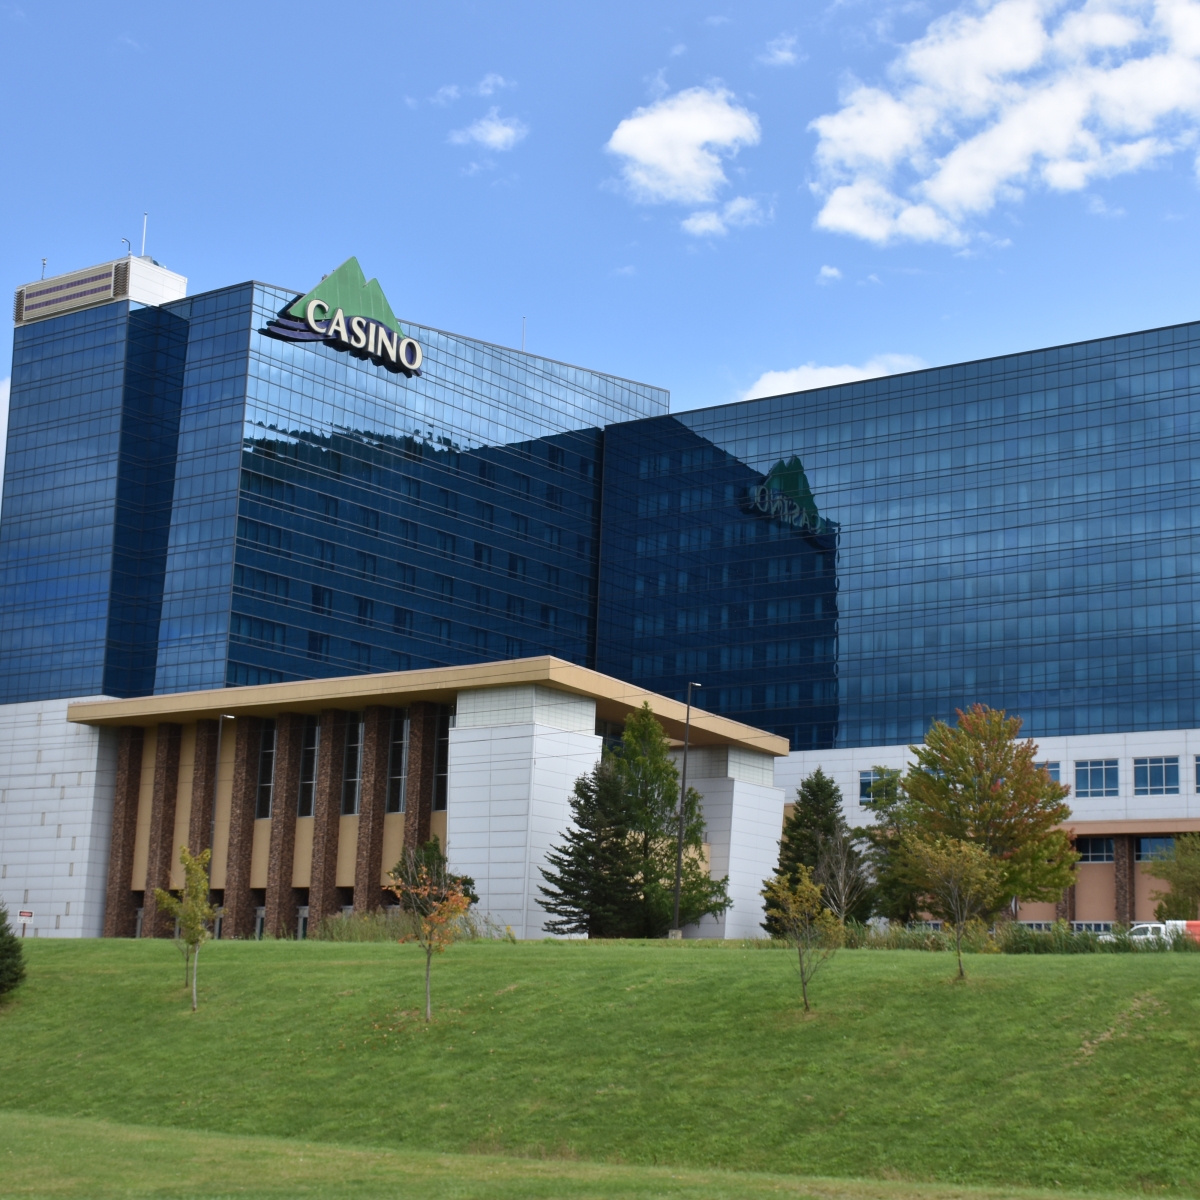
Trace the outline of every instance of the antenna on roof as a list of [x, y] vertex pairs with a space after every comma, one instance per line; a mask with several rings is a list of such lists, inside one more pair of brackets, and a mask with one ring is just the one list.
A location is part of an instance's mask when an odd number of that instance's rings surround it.
[[132, 256], [132, 246], [130, 241], [126, 238], [122, 237], [120, 240], [128, 246], [129, 250], [129, 255]]
[[45, 277], [45, 271], [47, 263], [47, 258], [43, 256], [42, 261], [42, 275], [41, 277], [43, 281]]
[[143, 232], [141, 248], [141, 257], [145, 257], [145, 249], [148, 213], [144, 212], [143, 228]]

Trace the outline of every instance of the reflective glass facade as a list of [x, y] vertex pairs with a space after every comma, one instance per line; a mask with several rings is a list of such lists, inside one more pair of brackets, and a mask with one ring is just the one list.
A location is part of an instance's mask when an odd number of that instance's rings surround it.
[[[689, 678], [708, 684], [700, 702], [792, 738], [794, 748], [896, 744], [919, 740], [929, 723], [977, 700], [1022, 715], [1032, 737], [1194, 727], [1200, 724], [1200, 590], [1196, 574], [1200, 541], [1200, 325], [1187, 325], [688, 413], [623, 427], [606, 458], [598, 668], [679, 696]], [[760, 486], [782, 481], [797, 495], [808, 491], [825, 533], [798, 529], [749, 506], [736, 478], [735, 462]], [[703, 596], [693, 594], [693, 564], [706, 573]], [[702, 452], [714, 458], [707, 475], [692, 466]], [[726, 672], [740, 641], [740, 678]], [[784, 612], [813, 622], [785, 628]]]
[[410, 377], [324, 344], [281, 341], [265, 330], [296, 293], [247, 283], [151, 309], [119, 302], [17, 329], [0, 553], [0, 685], [4, 702], [85, 694], [133, 695], [554, 653], [669, 695], [701, 682], [700, 705], [788, 736], [794, 749], [911, 743], [935, 720], [978, 700], [1022, 715], [1033, 737], [1198, 727], [1197, 440], [1200, 436], [1200, 326], [1190, 325], [670, 416], [665, 391], [409, 324], [426, 358]]
[[[605, 425], [667, 410], [666, 391], [409, 324], [425, 353], [421, 373], [409, 377], [328, 346], [278, 341], [263, 330], [296, 293], [247, 283], [149, 310], [114, 304], [18, 329], [12, 395], [13, 418], [4, 515], [0, 663], [6, 702], [58, 695], [158, 693], [553, 653], [584, 664], [593, 662], [601, 433]], [[174, 425], [154, 425], [123, 356], [148, 321], [174, 330], [177, 354], [158, 391], [168, 393]], [[131, 577], [154, 601], [146, 611], [126, 612], [121, 553], [133, 535], [140, 537], [142, 572]], [[98, 545], [93, 561], [80, 557], [79, 521]], [[116, 640], [137, 617], [138, 651]], [[46, 620], [46, 602], [61, 593], [65, 611]], [[72, 666], [50, 672], [50, 652]], [[35, 584], [16, 595], [12, 585], [27, 577]], [[141, 445], [161, 432], [162, 451]]]

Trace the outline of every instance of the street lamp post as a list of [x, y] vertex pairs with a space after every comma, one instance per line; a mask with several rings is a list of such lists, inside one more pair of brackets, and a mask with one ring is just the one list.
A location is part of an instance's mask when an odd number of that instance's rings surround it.
[[702, 684], [690, 682], [687, 685], [687, 699], [684, 748], [679, 799], [676, 872], [674, 898], [673, 923], [669, 932], [671, 938], [681, 938], [683, 933], [680, 924], [680, 907], [684, 832], [688, 755], [690, 736], [690, 714], [692, 703], [692, 690], [701, 688]]

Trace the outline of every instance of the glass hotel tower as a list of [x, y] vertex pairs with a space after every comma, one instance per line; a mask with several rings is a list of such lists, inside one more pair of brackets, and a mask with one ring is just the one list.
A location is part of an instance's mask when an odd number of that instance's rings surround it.
[[[793, 752], [775, 774], [788, 787], [819, 763], [839, 779], [853, 817], [876, 764], [898, 763], [931, 723], [977, 701], [1020, 715], [1089, 820], [1166, 821], [1174, 833], [1198, 817], [1200, 597], [1195, 570], [1200, 542], [1200, 325], [1185, 325], [673, 415], [667, 391], [416, 325], [404, 326], [425, 354], [417, 373], [399, 372], [327, 343], [281, 341], [269, 328], [298, 293], [250, 282], [196, 296], [103, 295], [42, 317], [25, 309], [16, 327], [0, 539], [0, 707], [95, 695], [136, 696], [552, 654], [672, 697], [697, 680], [699, 705], [788, 738]], [[1097, 836], [1099, 862], [1114, 862], [1113, 837]]]

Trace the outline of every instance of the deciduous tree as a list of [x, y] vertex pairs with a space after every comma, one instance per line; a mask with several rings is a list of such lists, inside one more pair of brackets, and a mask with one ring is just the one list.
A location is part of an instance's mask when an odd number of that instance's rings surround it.
[[844, 942], [844, 929], [822, 900], [822, 886], [813, 881], [811, 870], [805, 864], [799, 864], [794, 878], [781, 873], [767, 883], [762, 893], [769, 908], [774, 912], [783, 936], [797, 953], [804, 1011], [810, 1011], [809, 988], [814, 976]]
[[188, 982], [188, 969], [190, 961], [192, 1011], [196, 1011], [198, 1004], [197, 977], [199, 948], [211, 936], [210, 925], [216, 911], [209, 900], [209, 866], [211, 858], [211, 848], [193, 856], [185, 845], [180, 848], [180, 861], [184, 869], [185, 881], [182, 895], [178, 898], [163, 889], [155, 889], [155, 902], [158, 909], [178, 922], [177, 939], [183, 949], [185, 970], [185, 987]]
[[908, 799], [903, 788], [902, 771], [877, 765], [872, 772], [875, 777], [870, 790], [870, 796], [861, 802], [875, 817], [875, 823], [857, 831], [866, 844], [868, 866], [873, 878], [872, 898], [874, 913], [905, 925], [917, 916], [919, 909], [919, 896], [908, 874], [901, 853], [902, 839], [913, 823]]
[[1021, 719], [979, 704], [959, 714], [955, 729], [938, 720], [931, 725], [924, 745], [911, 747], [916, 759], [903, 777], [904, 819], [923, 842], [952, 839], [977, 845], [995, 862], [1000, 875], [986, 911], [996, 912], [1013, 900], [1054, 901], [1073, 880], [1073, 868], [1077, 858], [1062, 824], [1070, 819], [1069, 788], [1056, 782], [1034, 762], [1038, 747], [1030, 740], [1020, 740]]
[[1195, 920], [1200, 912], [1200, 834], [1188, 833], [1175, 836], [1173, 851], [1170, 855], [1142, 863], [1143, 872], [1170, 883], [1170, 891], [1166, 893], [1155, 892], [1153, 898], [1159, 901], [1158, 909], [1162, 910], [1161, 919]]
[[910, 833], [904, 840], [903, 853], [908, 863], [911, 876], [924, 892], [929, 910], [953, 925], [959, 978], [965, 978], [962, 955], [962, 937], [967, 923], [988, 913], [1004, 877], [1002, 864], [994, 858], [979, 844], [942, 836], [927, 840]]
[[465, 891], [463, 879], [448, 872], [445, 860], [438, 851], [436, 857], [426, 853], [423, 846], [421, 850], [407, 849], [402, 859], [390, 874], [390, 886], [402, 909], [413, 916], [413, 933], [402, 937], [400, 941], [416, 940], [425, 954], [425, 1020], [431, 1022], [431, 966], [434, 954], [442, 954], [458, 935], [461, 918], [468, 912], [471, 902]]

